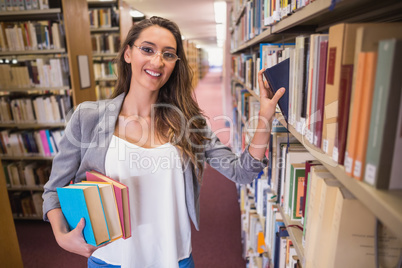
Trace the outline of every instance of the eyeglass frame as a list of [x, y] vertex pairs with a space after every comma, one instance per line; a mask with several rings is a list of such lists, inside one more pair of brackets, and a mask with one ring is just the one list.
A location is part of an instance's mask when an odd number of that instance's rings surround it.
[[[158, 54], [162, 56], [161, 59], [167, 62], [175, 63], [176, 62], [180, 59], [176, 53], [166, 51], [164, 52], [156, 50], [155, 49], [154, 55], [146, 55], [143, 53], [148, 53], [143, 50], [143, 47], [145, 46], [136, 46], [134, 43], [133, 46], [139, 49], [142, 55], [147, 56], [154, 56], [158, 55]], [[170, 53], [176, 55], [177, 58], [173, 61], [165, 60], [163, 56], [164, 53]]]

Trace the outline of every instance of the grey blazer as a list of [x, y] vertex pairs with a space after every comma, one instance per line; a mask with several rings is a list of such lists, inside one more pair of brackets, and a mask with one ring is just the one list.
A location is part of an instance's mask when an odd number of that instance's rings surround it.
[[[65, 186], [72, 180], [77, 183], [85, 178], [85, 171], [95, 170], [105, 174], [105, 158], [106, 154], [125, 95], [122, 94], [113, 99], [94, 102], [85, 102], [79, 105], [71, 117], [65, 129], [65, 134], [62, 138], [59, 145], [59, 153], [54, 157], [50, 178], [44, 187], [43, 219], [47, 220], [47, 212], [60, 206], [57, 194], [56, 188]], [[204, 154], [197, 157], [201, 161], [206, 162], [225, 176], [234, 182], [244, 184], [250, 183], [267, 164], [266, 157], [261, 161], [254, 159], [246, 149], [239, 157], [231, 152], [230, 148], [223, 145], [209, 128], [204, 131], [210, 139], [204, 143]], [[185, 183], [185, 196], [188, 213], [196, 229], [199, 231], [200, 185], [193, 173], [192, 163], [188, 159], [182, 159], [182, 163]]]

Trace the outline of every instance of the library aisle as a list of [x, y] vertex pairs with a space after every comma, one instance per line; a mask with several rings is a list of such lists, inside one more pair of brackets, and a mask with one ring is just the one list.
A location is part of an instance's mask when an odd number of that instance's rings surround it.
[[[193, 255], [196, 267], [210, 267], [229, 268], [246, 267], [246, 263], [242, 257], [241, 230], [240, 212], [236, 187], [234, 183], [229, 180], [209, 166], [205, 170], [203, 184], [201, 188], [200, 217], [200, 231], [198, 232], [193, 229], [192, 236]], [[229, 135], [229, 129], [225, 129], [225, 122], [222, 118], [222, 92], [221, 90], [222, 82], [221, 78], [222, 72], [217, 70], [212, 69], [199, 83], [196, 89], [196, 97], [200, 107], [208, 118], [212, 128], [224, 144], [228, 141]]]
[[[229, 268], [246, 267], [246, 263], [242, 258], [242, 250], [240, 234], [240, 213], [235, 185], [213, 169], [207, 166], [205, 172], [203, 185], [201, 189], [201, 220], [199, 233], [193, 229], [192, 236], [192, 243], [194, 260], [197, 268], [216, 268]], [[86, 267], [86, 258], [62, 250], [56, 243], [51, 230], [50, 224], [40, 221], [34, 221], [16, 220], [15, 223], [23, 261], [25, 268], [48, 267]], [[201, 107], [210, 120], [212, 129], [215, 130], [224, 128], [224, 120], [212, 120], [222, 114], [221, 71], [211, 71], [199, 82], [196, 92], [197, 99]], [[223, 142], [228, 140], [228, 132], [222, 131], [218, 135]]]

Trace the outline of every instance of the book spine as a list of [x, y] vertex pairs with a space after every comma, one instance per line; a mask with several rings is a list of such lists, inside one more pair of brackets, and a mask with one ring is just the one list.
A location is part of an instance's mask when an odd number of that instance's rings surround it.
[[359, 118], [359, 114], [361, 103], [362, 96], [363, 92], [364, 74], [364, 67], [366, 63], [366, 54], [360, 53], [358, 57], [358, 61], [355, 72], [356, 72], [356, 80], [354, 92], [353, 97], [353, 104], [351, 107], [349, 122], [350, 129], [348, 134], [348, 138], [346, 151], [345, 156], [345, 172], [351, 177], [353, 173], [356, 151], [357, 138], [358, 132]]
[[362, 52], [367, 53], [366, 60], [364, 80], [365, 80], [364, 85], [362, 97], [362, 103], [361, 108], [359, 112], [359, 119], [358, 140], [356, 151], [356, 156], [355, 160], [353, 173], [353, 177], [359, 180], [363, 179], [366, 152], [367, 146], [369, 127], [371, 112], [372, 100], [374, 88], [375, 78], [375, 74], [377, 62], [377, 52]]
[[400, 136], [397, 127], [399, 123], [397, 111], [401, 105], [401, 92], [400, 87], [402, 76], [398, 73], [402, 68], [402, 41], [392, 40], [381, 41], [379, 45], [378, 60], [373, 100], [372, 104], [369, 134], [366, 156], [366, 163], [364, 181], [369, 184], [382, 189], [389, 189], [389, 185], [392, 167], [392, 163], [395, 147], [395, 139]]
[[347, 132], [349, 116], [350, 101], [351, 91], [353, 79], [353, 65], [342, 65], [341, 67], [340, 86], [339, 90], [338, 111], [338, 128], [337, 135], [335, 139], [333, 153], [333, 160], [338, 162], [339, 164], [343, 165], [344, 163], [345, 150], [348, 130]]

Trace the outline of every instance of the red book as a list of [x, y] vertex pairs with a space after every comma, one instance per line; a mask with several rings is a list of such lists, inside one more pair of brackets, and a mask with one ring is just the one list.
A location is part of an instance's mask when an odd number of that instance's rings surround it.
[[131, 224], [130, 215], [129, 198], [129, 194], [128, 187], [125, 185], [98, 172], [94, 171], [89, 171], [91, 172], [86, 172], [86, 179], [89, 181], [108, 182], [113, 184], [119, 213], [120, 221], [123, 232], [123, 239], [127, 239], [127, 238], [131, 237]]
[[336, 137], [334, 143], [334, 148], [338, 149], [334, 151], [338, 152], [333, 154], [333, 159], [339, 163], [339, 164], [344, 165], [345, 154], [347, 138], [349, 117], [350, 103], [352, 87], [353, 75], [353, 65], [352, 64], [348, 65], [342, 65], [341, 68], [340, 86], [339, 90], [338, 111], [338, 128]]
[[319, 76], [318, 80], [317, 99], [317, 113], [315, 125], [315, 130], [314, 145], [321, 148], [322, 134], [323, 121], [325, 101], [325, 96], [326, 74], [327, 61], [328, 45], [328, 41], [322, 41], [320, 44], [321, 48], [320, 49], [320, 53]]

